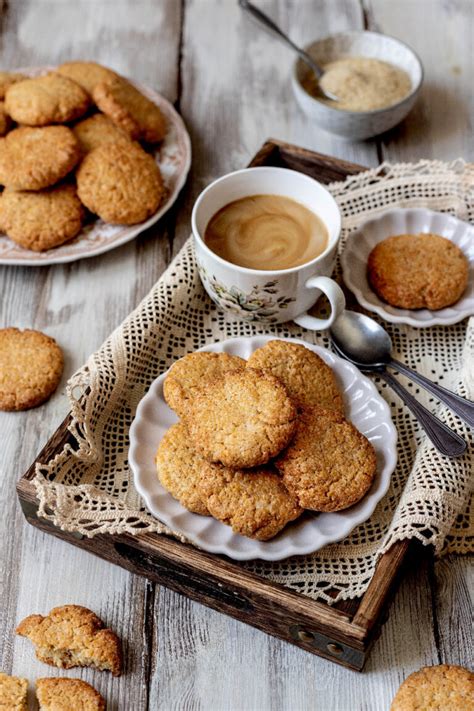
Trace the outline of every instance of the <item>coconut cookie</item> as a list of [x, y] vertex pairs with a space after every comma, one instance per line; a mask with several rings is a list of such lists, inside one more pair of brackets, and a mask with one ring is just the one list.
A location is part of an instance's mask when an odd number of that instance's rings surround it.
[[203, 385], [205, 381], [222, 375], [231, 371], [244, 370], [247, 362], [242, 358], [225, 353], [196, 352], [186, 355], [173, 364], [164, 382], [164, 396], [167, 403], [180, 417], [184, 417], [194, 396]]
[[21, 621], [16, 630], [17, 634], [27, 637], [35, 644], [37, 658], [48, 664], [67, 669], [78, 666], [89, 667], [111, 671], [114, 676], [120, 676], [122, 665], [122, 655], [120, 642], [117, 636], [112, 630], [105, 628], [103, 622], [91, 611], [78, 605], [66, 605], [54, 608], [46, 617], [39, 615], [32, 615]]
[[280, 340], [273, 340], [255, 351], [250, 357], [247, 363], [248, 367], [265, 370], [281, 380], [289, 394], [300, 407], [316, 405], [342, 413], [344, 412], [343, 400], [332, 369], [314, 352], [302, 345]]
[[63, 370], [63, 354], [55, 340], [38, 331], [30, 330], [22, 331], [16, 328], [6, 328], [0, 330], [0, 410], [12, 411], [32, 408], [46, 401], [55, 390], [59, 384]]
[[39, 711], [105, 711], [106, 707], [104, 698], [89, 684], [79, 679], [67, 678], [41, 678], [36, 680], [36, 692], [39, 704]]
[[291, 521], [300, 516], [302, 511], [293, 495], [288, 492], [277, 472], [271, 467], [237, 471], [221, 466], [207, 463], [202, 470], [200, 481], [201, 493], [212, 516], [230, 526], [234, 532], [247, 537], [263, 541], [271, 539]]
[[9, 188], [5, 189], [0, 199], [0, 227], [13, 241], [25, 248], [40, 252], [60, 245], [71, 239], [78, 234], [81, 229], [85, 211], [77, 195], [76, 188], [69, 184], [64, 184], [38, 191], [19, 191]]
[[373, 289], [383, 300], [396, 307], [410, 309], [426, 308], [432, 310], [442, 309], [457, 302], [467, 286], [468, 276], [468, 261], [460, 248], [449, 240], [438, 235], [429, 233], [399, 235], [389, 237], [376, 245], [369, 255], [368, 264], [368, 279]]
[[263, 371], [247, 368], [243, 371], [231, 372], [208, 381], [203, 389], [194, 396], [185, 415], [185, 420], [195, 447], [208, 461], [221, 463], [232, 468], [252, 467], [265, 464], [287, 446], [295, 431], [297, 422], [297, 411], [284, 386], [270, 374]]
[[370, 488], [376, 473], [376, 455], [372, 444], [356, 428], [339, 413], [316, 406], [305, 410], [301, 416], [295, 437], [283, 454], [275, 460], [275, 464], [282, 475], [284, 484], [289, 491], [294, 494], [302, 508], [320, 511], [337, 511], [350, 507], [362, 498]]
[[5, 711], [28, 711], [27, 697], [28, 683], [27, 679], [11, 676], [0, 672], [0, 710]]
[[56, 123], [63, 123], [74, 120], [83, 115], [90, 105], [90, 98], [80, 85], [68, 78], [53, 72], [48, 74], [18, 82], [9, 87], [5, 94], [5, 109], [12, 119], [21, 124], [31, 126], [44, 126]]
[[99, 146], [86, 155], [77, 172], [78, 196], [87, 208], [107, 222], [130, 225], [142, 222], [156, 212], [164, 196], [164, 187], [160, 171], [153, 158], [137, 145], [114, 142]]
[[208, 515], [208, 510], [205, 501], [199, 491], [199, 480], [205, 461], [192, 447], [187, 429], [183, 423], [179, 423], [172, 426], [166, 433], [160, 443], [156, 454], [155, 461], [159, 480], [165, 489], [188, 510], [201, 515]]
[[79, 122], [73, 127], [73, 131], [79, 143], [81, 150], [84, 155], [94, 149], [106, 143], [119, 142], [129, 146], [131, 140], [127, 134], [113, 123], [106, 115], [98, 113]]
[[390, 711], [474, 711], [474, 674], [463, 667], [452, 665], [440, 665], [429, 667], [425, 667], [411, 674], [401, 685], [390, 707]]
[[119, 78], [118, 74], [112, 70], [95, 62], [81, 61], [72, 61], [61, 64], [56, 70], [59, 74], [73, 80], [78, 84], [91, 96], [95, 87], [101, 82], [105, 82]]
[[148, 99], [129, 82], [121, 77], [97, 84], [93, 92], [93, 98], [98, 108], [133, 139], [139, 139], [149, 143], [157, 143], [163, 140], [166, 132], [166, 125], [164, 117], [157, 105]]
[[49, 126], [41, 128], [20, 127], [7, 134], [5, 138], [0, 139], [0, 184], [19, 190], [39, 190], [50, 186], [56, 183], [71, 171], [80, 159], [80, 150], [79, 145], [72, 131], [64, 126]]
[[4, 99], [6, 91], [10, 86], [20, 81], [22, 81], [28, 78], [25, 74], [1, 71], [0, 72], [0, 99]]

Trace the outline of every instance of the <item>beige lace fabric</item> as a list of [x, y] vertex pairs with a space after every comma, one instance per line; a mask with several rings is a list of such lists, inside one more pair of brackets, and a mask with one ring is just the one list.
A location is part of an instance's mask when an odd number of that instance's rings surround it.
[[[144, 300], [68, 383], [72, 410], [70, 430], [78, 444], [74, 447], [68, 445], [51, 461], [38, 465], [34, 481], [40, 504], [40, 515], [64, 530], [85, 535], [152, 532], [173, 534], [146, 510], [136, 492], [127, 460], [129, 430], [137, 405], [152, 381], [178, 358], [210, 342], [263, 333], [297, 337], [329, 348], [328, 336], [306, 331], [293, 324], [262, 326], [230, 320], [216, 309], [202, 289], [194, 260], [190, 240]], [[390, 389], [376, 379], [377, 388], [389, 404], [399, 434], [398, 462], [389, 491], [369, 519], [344, 540], [314, 554], [273, 563], [250, 561], [242, 566], [312, 598], [330, 602], [362, 595], [368, 585], [379, 556], [397, 540], [415, 538], [426, 544], [432, 544], [438, 554], [470, 551], [473, 531], [470, 481], [473, 471], [472, 431], [444, 408], [438, 408], [438, 414], [470, 443], [469, 450], [462, 458], [450, 459], [440, 456], [421, 432], [412, 416]], [[342, 248], [354, 229], [371, 216], [393, 206], [409, 207], [422, 206], [454, 214], [464, 220], [474, 222], [474, 166], [459, 161], [449, 164], [423, 160], [415, 164], [384, 165], [330, 186], [343, 214]], [[396, 356], [425, 375], [470, 398], [474, 398], [474, 317], [453, 326], [422, 329], [386, 324], [394, 343]], [[411, 390], [426, 405], [435, 410], [437, 403], [423, 391], [410, 384]]]

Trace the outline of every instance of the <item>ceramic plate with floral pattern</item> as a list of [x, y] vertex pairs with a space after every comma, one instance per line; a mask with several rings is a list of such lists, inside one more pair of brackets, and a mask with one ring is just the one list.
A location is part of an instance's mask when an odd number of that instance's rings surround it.
[[[70, 262], [83, 258], [95, 256], [108, 251], [126, 243], [158, 221], [172, 206], [185, 182], [191, 163], [191, 145], [189, 136], [183, 121], [170, 102], [153, 90], [137, 82], [130, 80], [133, 85], [159, 107], [166, 119], [168, 129], [164, 140], [152, 153], [162, 174], [166, 191], [166, 196], [156, 213], [142, 223], [130, 226], [108, 224], [98, 218], [87, 222], [80, 233], [72, 240], [55, 248], [42, 252], [36, 252], [23, 248], [12, 241], [5, 235], [0, 232], [0, 264], [36, 266]], [[38, 76], [55, 68], [48, 66], [13, 70], [32, 76]]]

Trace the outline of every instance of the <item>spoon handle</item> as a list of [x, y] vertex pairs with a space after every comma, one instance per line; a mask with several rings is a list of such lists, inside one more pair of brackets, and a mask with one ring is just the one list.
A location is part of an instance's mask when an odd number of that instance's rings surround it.
[[464, 440], [436, 417], [412, 396], [398, 381], [395, 377], [386, 371], [379, 371], [379, 376], [387, 382], [399, 396], [416, 417], [424, 429], [428, 437], [441, 454], [452, 457], [456, 457], [462, 455], [466, 449], [466, 444]]
[[419, 384], [445, 404], [471, 427], [474, 427], [474, 402], [468, 400], [454, 393], [439, 385], [422, 375], [412, 370], [404, 364], [392, 359], [388, 365], [389, 365], [405, 375], [415, 382]]
[[250, 14], [259, 22], [298, 53], [301, 59], [308, 64], [319, 79], [322, 75], [322, 71], [309, 55], [296, 45], [293, 42], [274, 22], [274, 21], [253, 4], [247, 0], [239, 0], [239, 5]]

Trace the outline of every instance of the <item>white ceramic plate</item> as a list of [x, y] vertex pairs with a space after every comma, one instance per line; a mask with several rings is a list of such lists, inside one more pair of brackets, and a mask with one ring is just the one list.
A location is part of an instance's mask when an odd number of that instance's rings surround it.
[[[373, 444], [377, 454], [377, 477], [368, 494], [355, 506], [341, 512], [314, 514], [309, 512], [288, 526], [272, 540], [263, 542], [243, 537], [234, 533], [230, 527], [212, 518], [191, 513], [179, 504], [159, 483], [154, 463], [155, 454], [159, 443], [168, 428], [177, 421], [176, 415], [167, 405], [163, 397], [163, 383], [166, 373], [157, 378], [139, 404], [130, 431], [129, 461], [134, 477], [135, 486], [151, 513], [172, 529], [183, 534], [196, 545], [209, 552], [224, 554], [236, 560], [262, 559], [272, 561], [283, 559], [291, 556], [311, 553], [330, 543], [343, 539], [359, 524], [369, 518], [378, 503], [388, 490], [391, 475], [397, 461], [396, 446], [397, 434], [391, 419], [389, 408], [369, 379], [361, 374], [355, 367], [323, 348], [291, 338], [294, 343], [301, 343], [315, 352], [333, 368], [344, 395], [346, 415]], [[260, 336], [249, 338], [237, 338], [206, 346], [201, 351], [225, 352], [247, 358], [258, 348], [273, 340], [274, 336]]]
[[[37, 266], [70, 262], [83, 258], [96, 256], [126, 243], [158, 221], [172, 206], [185, 182], [191, 163], [191, 145], [188, 133], [181, 117], [167, 100], [155, 91], [134, 81], [129, 81], [159, 107], [165, 117], [167, 124], [167, 133], [163, 142], [154, 150], [153, 155], [161, 171], [167, 193], [164, 201], [155, 214], [142, 223], [130, 226], [107, 224], [99, 218], [85, 225], [82, 231], [72, 240], [58, 247], [40, 253], [25, 249], [11, 241], [8, 237], [0, 232], [0, 264], [6, 264], [28, 266]], [[38, 76], [54, 69], [54, 67], [32, 67], [15, 70], [31, 76]]]
[[[379, 315], [389, 322], [408, 324], [415, 327], [425, 327], [437, 325], [450, 325], [458, 322], [474, 313], [474, 227], [448, 214], [441, 213], [422, 208], [404, 209], [398, 208], [386, 212], [366, 222], [349, 236], [341, 259], [344, 281], [364, 308]], [[463, 251], [469, 262], [469, 276], [467, 288], [460, 300], [452, 306], [434, 311], [426, 309], [410, 310], [393, 307], [380, 299], [370, 286], [367, 277], [367, 265], [369, 254], [376, 244], [390, 236], [400, 234], [414, 234], [427, 232], [435, 233], [452, 241]]]

